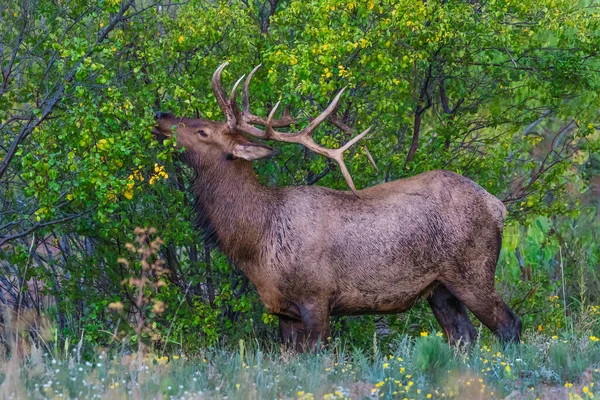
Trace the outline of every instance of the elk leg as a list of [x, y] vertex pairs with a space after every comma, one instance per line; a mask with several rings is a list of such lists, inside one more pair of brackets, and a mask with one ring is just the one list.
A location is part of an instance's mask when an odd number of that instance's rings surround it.
[[467, 306], [468, 309], [504, 343], [511, 342], [519, 342], [520, 340], [522, 325], [520, 318], [514, 314], [504, 302], [495, 289], [492, 278], [491, 282], [483, 284], [476, 279], [465, 279], [470, 283], [467, 287], [464, 283], [461, 285], [444, 283], [450, 291]]
[[448, 339], [449, 345], [468, 344], [477, 339], [477, 334], [473, 325], [468, 315], [465, 305], [458, 299], [442, 284], [438, 284], [427, 299], [432, 310], [437, 320]]
[[302, 352], [302, 347], [304, 343], [305, 339], [303, 324], [301, 320], [295, 319], [285, 316], [279, 316], [279, 322], [280, 332], [282, 339], [283, 343], [287, 349], [294, 350], [298, 352]]
[[304, 332], [306, 341], [307, 349], [314, 351], [318, 350], [318, 344], [324, 344], [328, 341], [330, 327], [329, 324], [329, 312], [328, 307], [316, 304], [305, 304], [300, 307], [301, 316], [304, 328]]

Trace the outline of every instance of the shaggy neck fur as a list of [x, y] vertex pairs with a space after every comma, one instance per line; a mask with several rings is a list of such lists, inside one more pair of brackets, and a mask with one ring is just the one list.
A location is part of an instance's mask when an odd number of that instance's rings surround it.
[[212, 160], [203, 160], [195, 154], [188, 152], [185, 156], [185, 161], [198, 173], [191, 187], [196, 196], [195, 210], [198, 216], [197, 222], [211, 241], [217, 245], [228, 256], [242, 267], [246, 264], [257, 260], [261, 254], [261, 244], [269, 231], [271, 218], [276, 211], [278, 203], [277, 190], [263, 185], [259, 182], [250, 162], [242, 159], [231, 159], [221, 154]]

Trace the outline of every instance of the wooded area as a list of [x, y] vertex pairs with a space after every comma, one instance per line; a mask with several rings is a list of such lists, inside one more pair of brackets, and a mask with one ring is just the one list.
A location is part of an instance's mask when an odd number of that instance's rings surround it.
[[[357, 189], [439, 168], [466, 175], [503, 201], [509, 211], [496, 282], [506, 301], [523, 320], [524, 330], [556, 336], [565, 331], [598, 334], [600, 326], [599, 226], [600, 222], [600, 5], [592, 0], [383, 1], [367, 0], [287, 0], [191, 1], [109, 0], [92, 1], [6, 0], [0, 4], [0, 304], [4, 319], [28, 316], [24, 331], [33, 340], [80, 343], [86, 352], [98, 346], [135, 346], [139, 336], [159, 349], [176, 348], [195, 353], [208, 346], [237, 344], [241, 337], [267, 342], [277, 340], [276, 318], [266, 313], [249, 281], [194, 228], [194, 200], [189, 189], [193, 173], [180, 161], [171, 139], [159, 144], [152, 136], [155, 111], [216, 120], [224, 120], [210, 87], [212, 72], [225, 60], [230, 62], [222, 77], [226, 88], [261, 62], [252, 87], [253, 113], [266, 116], [279, 99], [305, 126], [311, 115], [318, 115], [341, 88], [348, 86], [337, 111], [342, 123], [360, 130], [373, 125], [367, 145], [379, 169], [371, 167], [364, 147], [356, 146], [346, 153], [347, 164]], [[346, 190], [346, 184], [336, 164], [293, 144], [275, 144], [282, 154], [256, 164], [257, 175], [268, 185], [320, 185]], [[375, 333], [387, 339], [437, 328], [429, 309], [418, 306], [405, 315], [342, 317], [332, 320], [332, 335], [358, 346], [371, 346]], [[135, 243], [135, 227], [154, 228], [164, 244], [154, 249], [164, 261], [164, 273], [149, 273], [129, 243]], [[341, 147], [351, 136], [331, 124], [318, 129], [316, 141], [329, 148]], [[140, 301], [138, 276], [149, 281], [143, 288], [147, 301]], [[0, 329], [0, 341], [14, 334]]]

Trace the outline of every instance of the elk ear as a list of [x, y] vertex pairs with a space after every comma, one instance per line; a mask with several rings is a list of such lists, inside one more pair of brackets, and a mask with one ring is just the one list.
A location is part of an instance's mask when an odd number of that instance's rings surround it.
[[243, 144], [237, 144], [234, 148], [232, 154], [236, 158], [242, 158], [251, 161], [262, 158], [274, 156], [280, 153], [280, 151], [264, 145], [255, 143], [245, 143]]

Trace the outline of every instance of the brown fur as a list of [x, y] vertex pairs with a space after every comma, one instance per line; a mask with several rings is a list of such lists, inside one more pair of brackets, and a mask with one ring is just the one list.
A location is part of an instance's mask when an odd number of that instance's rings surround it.
[[464, 306], [504, 341], [520, 339], [521, 323], [500, 298], [494, 287], [495, 268], [499, 252], [506, 209], [500, 201], [469, 179], [447, 171], [433, 171], [358, 191], [358, 197], [351, 192], [312, 186], [273, 188], [259, 183], [249, 160], [271, 155], [272, 150], [228, 129], [225, 123], [160, 114], [156, 134], [170, 135], [172, 126], [176, 126], [178, 146], [185, 146], [185, 160], [198, 174], [193, 186], [204, 227], [209, 229], [220, 249], [233, 260], [256, 286], [261, 299], [270, 312], [281, 317], [281, 331], [286, 343], [300, 347], [305, 339], [312, 348], [318, 340], [325, 341], [329, 334], [329, 315], [403, 312], [412, 307], [420, 296], [426, 295], [437, 319], [452, 342], [473, 340], [475, 333]]

